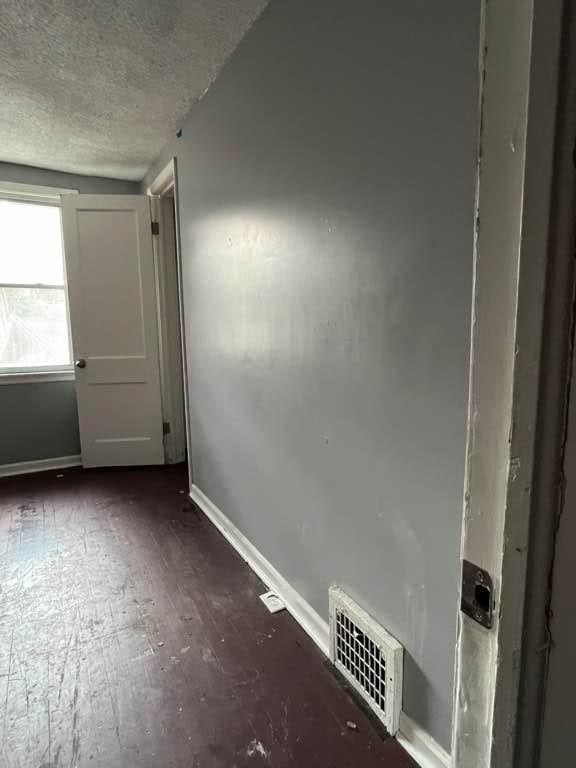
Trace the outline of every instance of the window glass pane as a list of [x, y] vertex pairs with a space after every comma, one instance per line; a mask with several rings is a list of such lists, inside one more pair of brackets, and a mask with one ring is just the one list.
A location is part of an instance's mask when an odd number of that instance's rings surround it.
[[70, 363], [65, 293], [63, 289], [11, 288], [0, 287], [0, 367], [61, 365]]
[[0, 283], [64, 285], [64, 264], [59, 207], [0, 200], [0, 231], [2, 235], [0, 245]]

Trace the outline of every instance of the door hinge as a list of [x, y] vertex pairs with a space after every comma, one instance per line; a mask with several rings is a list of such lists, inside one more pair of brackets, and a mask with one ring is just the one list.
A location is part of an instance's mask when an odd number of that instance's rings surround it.
[[159, 235], [160, 233], [159, 222], [157, 221], [152, 221], [151, 224], [151, 229], [152, 235]]
[[481, 625], [489, 629], [492, 627], [493, 621], [494, 596], [493, 581], [488, 572], [471, 562], [463, 560], [461, 599], [461, 610], [470, 617]]
[[170, 422], [163, 422], [163, 435], [169, 434], [171, 431], [171, 429]]

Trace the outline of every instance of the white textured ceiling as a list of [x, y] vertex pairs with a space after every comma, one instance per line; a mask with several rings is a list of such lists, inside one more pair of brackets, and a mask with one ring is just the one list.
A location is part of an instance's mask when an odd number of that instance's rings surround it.
[[191, 106], [206, 92], [217, 73], [268, 1], [264, 0], [0, 0], [0, 160], [71, 172], [140, 180]]

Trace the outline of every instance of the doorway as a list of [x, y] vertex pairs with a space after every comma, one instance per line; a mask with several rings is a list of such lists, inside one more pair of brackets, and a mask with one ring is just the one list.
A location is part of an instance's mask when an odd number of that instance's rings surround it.
[[147, 190], [150, 201], [153, 225], [153, 241], [156, 276], [161, 397], [164, 440], [165, 463], [174, 464], [187, 461], [190, 475], [191, 468], [186, 399], [186, 356], [184, 340], [184, 320], [182, 296], [182, 276], [179, 233], [176, 162], [174, 157], [160, 172]]

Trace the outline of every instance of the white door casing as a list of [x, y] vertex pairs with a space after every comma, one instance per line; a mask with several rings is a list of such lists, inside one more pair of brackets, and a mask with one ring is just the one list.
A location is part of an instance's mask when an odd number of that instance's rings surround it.
[[[481, 112], [479, 137], [469, 411], [461, 556], [492, 575], [494, 619], [492, 629], [486, 629], [460, 611], [457, 643], [451, 764], [456, 768], [528, 768], [534, 764], [535, 750], [516, 762], [523, 741], [525, 700], [520, 698], [525, 656], [525, 603], [528, 578], [531, 524], [535, 518], [549, 513], [535, 494], [540, 385], [542, 380], [542, 343], [547, 309], [545, 288], [547, 276], [559, 54], [562, 35], [563, 0], [505, 0], [496, 4], [483, 0], [481, 51]], [[533, 731], [539, 726], [534, 719], [527, 727]]]
[[[178, 373], [181, 377], [181, 384], [183, 392], [183, 423], [189, 483], [193, 485], [192, 450], [192, 436], [190, 430], [188, 395], [189, 390], [188, 375], [185, 314], [180, 230], [178, 167], [176, 157], [172, 157], [154, 178], [147, 190], [147, 195], [161, 199], [171, 189], [173, 193], [174, 219], [174, 241], [176, 261], [176, 279], [177, 287], [180, 340], [180, 353], [181, 369]], [[160, 229], [160, 236], [152, 238], [156, 243], [163, 244], [162, 231], [163, 222], [160, 215], [159, 219]], [[174, 363], [168, 363], [169, 379], [173, 382], [174, 370]], [[160, 328], [164, 322], [162, 306], [160, 302]], [[159, 298], [162, 299], [162, 290], [159, 286]]]
[[176, 242], [174, 198], [167, 196], [150, 197], [150, 206], [153, 219], [158, 222], [158, 232], [153, 238], [156, 274], [160, 380], [162, 407], [162, 420], [168, 427], [164, 435], [164, 449], [166, 463], [179, 463], [184, 461], [186, 456], [186, 438], [184, 405], [182, 339], [180, 317], [180, 304]]
[[[62, 218], [67, 270], [72, 341], [74, 353], [82, 456], [83, 465], [89, 467], [163, 464], [164, 460], [158, 353], [155, 277], [149, 204], [145, 196], [117, 195], [71, 195], [62, 197]], [[78, 367], [78, 361], [85, 361], [85, 367]]]

